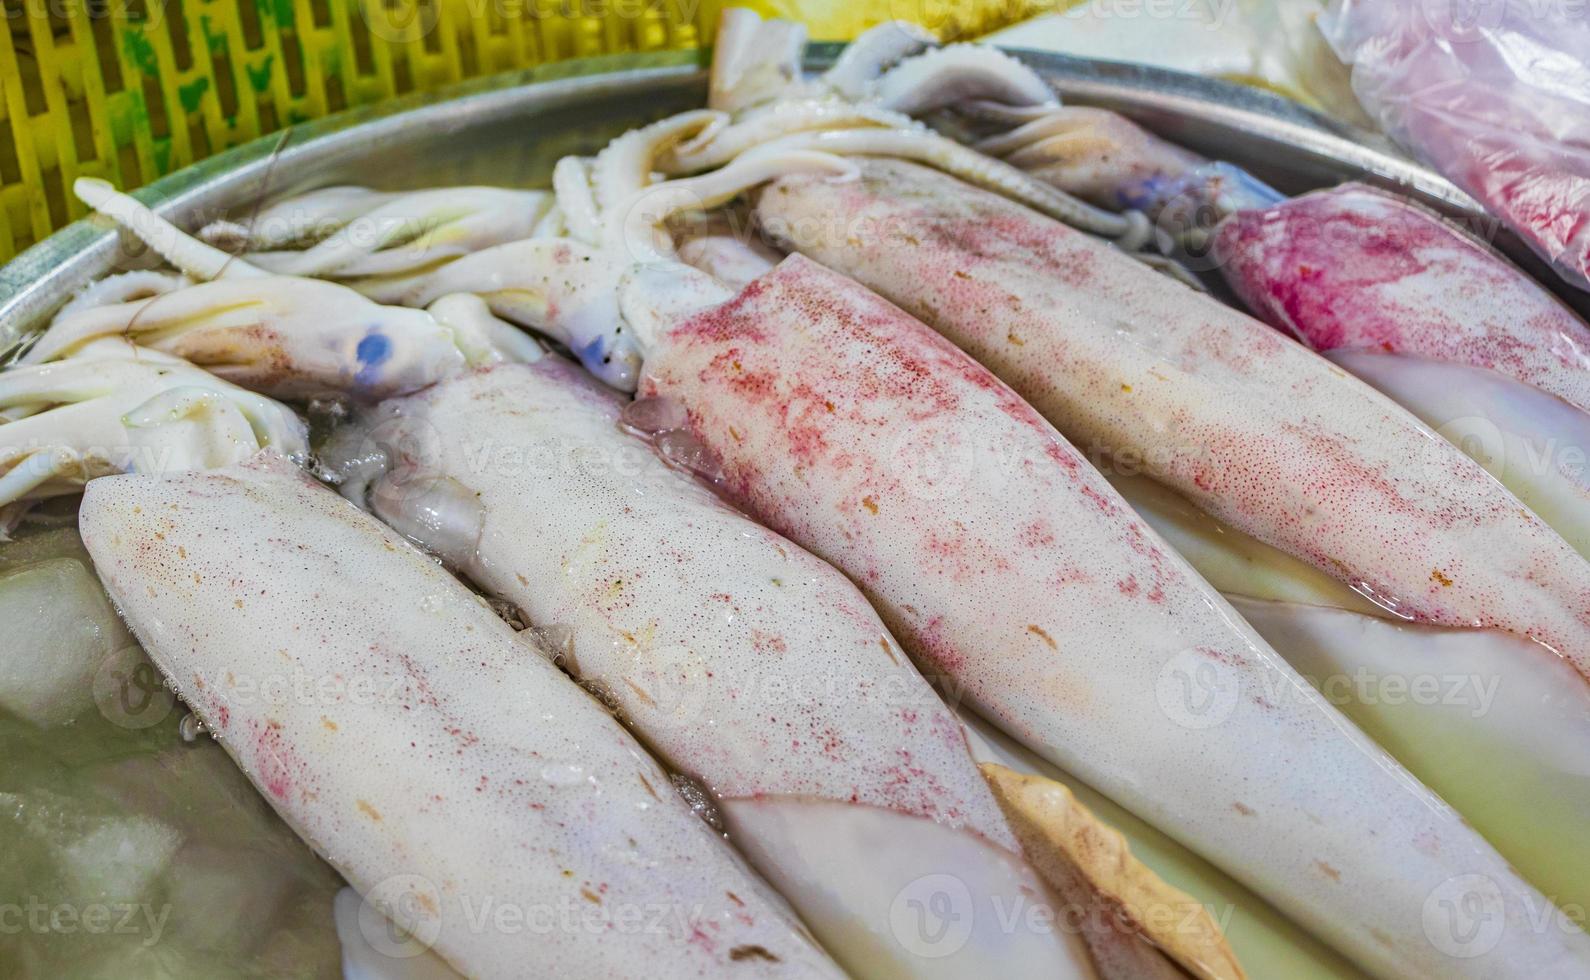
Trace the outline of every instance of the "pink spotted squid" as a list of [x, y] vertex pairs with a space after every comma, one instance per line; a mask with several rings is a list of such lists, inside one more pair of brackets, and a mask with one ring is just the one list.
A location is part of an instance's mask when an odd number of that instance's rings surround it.
[[[1179, 525], [1147, 519], [1089, 460], [1145, 459], [1164, 485], [1375, 613], [1438, 623], [1453, 633], [1503, 639], [1503, 660], [1558, 665], [1583, 687], [1585, 602], [1572, 548], [1465, 456], [1384, 398], [1285, 338], [1146, 268], [1133, 252], [1156, 238], [1146, 218], [1101, 209], [901, 118], [969, 91], [996, 96], [976, 57], [948, 48], [927, 65], [872, 47], [894, 70], [859, 61], [788, 100], [719, 104], [623, 136], [594, 159], [561, 162], [554, 181], [566, 233], [499, 245], [383, 284], [380, 301], [424, 308], [453, 293], [476, 295], [496, 314], [556, 337], [603, 328], [633, 347], [643, 417], [660, 453], [706, 476], [743, 511], [846, 573], [924, 674], [1025, 743], [1206, 856], [1377, 976], [1528, 976], [1585, 969], [1586, 940], [1473, 829], [1331, 706], [1182, 555]], [[488, 591], [514, 600], [502, 556], [473, 564], [470, 474], [447, 464], [462, 493], [429, 478], [419, 454], [419, 505], [411, 515], [377, 475], [364, 501], [413, 537], [461, 527], [431, 547]], [[678, 212], [710, 210], [767, 181], [751, 212], [788, 258], [722, 241], [694, 250], [668, 233]], [[1482, 907], [1503, 925], [1481, 950], [1431, 916], [1450, 908]], [[761, 84], [789, 76], [740, 57], [735, 69]], [[797, 892], [770, 854], [757, 864], [787, 892]], [[1305, 587], [1273, 572], [1278, 589], [1297, 599]], [[897, 85], [909, 67], [937, 86]], [[429, 394], [406, 411], [423, 418]]]
[[[605, 704], [678, 774], [687, 795], [792, 905], [822, 944], [846, 969], [867, 976], [954, 977], [993, 971], [1017, 976], [1134, 977], [1242, 977], [1213, 920], [1200, 913], [1171, 931], [1153, 906], [1182, 907], [1188, 901], [1124, 853], [1107, 879], [1048, 842], [1064, 828], [1094, 823], [1082, 808], [1069, 808], [1061, 816], [1025, 803], [1038, 789], [996, 796], [999, 776], [979, 769], [958, 719], [916, 669], [862, 593], [831, 566], [730, 508], [695, 478], [668, 464], [625, 426], [653, 432], [678, 427], [666, 417], [624, 411], [625, 401], [567, 359], [516, 346], [487, 364], [433, 366], [440, 379], [361, 410], [322, 449], [320, 467], [336, 474], [344, 494], [536, 627], [562, 667]], [[940, 878], [956, 880], [954, 916], [966, 916], [972, 932], [932, 943], [911, 931], [896, 906]], [[998, 910], [1043, 905], [1048, 927], [1001, 929]], [[346, 372], [305, 362], [297, 384], [335, 384]], [[477, 333], [493, 336], [481, 297], [455, 294], [441, 301], [473, 300]], [[116, 197], [107, 209], [142, 214], [146, 234], [156, 220]], [[157, 240], [196, 245], [164, 225]], [[709, 930], [701, 947], [720, 954], [724, 944]], [[1120, 895], [1120, 880], [1132, 883], [1135, 906]], [[662, 781], [654, 791], [672, 799], [674, 786]], [[1122, 907], [1136, 913], [1124, 927]]]
[[[869, 193], [872, 167], [898, 166], [897, 178], [915, 183], [918, 167], [861, 159], [822, 163], [809, 147], [773, 148], [696, 176], [652, 184], [643, 151], [680, 152], [701, 130], [663, 121], [614, 145], [642, 159], [602, 195], [590, 193], [603, 164], [580, 163], [587, 184], [564, 210], [591, 209], [592, 238], [534, 239], [481, 251], [413, 281], [395, 298], [419, 306], [448, 291], [498, 297], [531, 291], [540, 329], [556, 335], [560, 320], [612, 315], [641, 353], [639, 413], [663, 455], [706, 476], [745, 512], [848, 574], [923, 673], [1035, 749], [1214, 861], [1371, 971], [1384, 976], [1493, 975], [1579, 968], [1589, 954], [1577, 929], [1530, 930], [1530, 914], [1559, 915], [1483, 839], [1311, 688], [1034, 407], [939, 333], [860, 284], [802, 255], [791, 255], [737, 288], [677, 260], [682, 250], [663, 230], [676, 210], [709, 209], [732, 198], [731, 176], [760, 184], [790, 152], [808, 176], [781, 179], [760, 193], [761, 213], [771, 198], [821, 184], [823, 194]], [[1427, 935], [1423, 908], [1432, 894], [1485, 902], [1508, 922], [1499, 945], [1475, 956]], [[756, 267], [756, 250], [706, 249], [704, 263], [742, 276]], [[1151, 282], [1187, 291], [1122, 254], [1116, 257]], [[1485, 894], [1463, 892], [1483, 880]]]
[[[1500, 806], [1475, 771], [1408, 739], [1411, 731], [1427, 745], [1454, 728], [1530, 775], [1522, 782], [1573, 800], [1590, 800], [1586, 673], [1590, 665], [1590, 569], [1576, 549], [1574, 472], [1577, 410], [1553, 397], [1521, 402], [1492, 396], [1509, 378], [1479, 371], [1492, 386], [1477, 390], [1473, 366], [1408, 360], [1401, 376], [1421, 381], [1425, 393], [1485, 390], [1479, 449], [1445, 423], [1443, 430], [1481, 460], [1499, 440], [1509, 464], [1549, 446], [1543, 492], [1509, 478], [1515, 495], [1429, 425], [1447, 422], [1410, 398], [1405, 412], [1343, 370], [1234, 310], [1152, 274], [1124, 253], [1027, 206], [1028, 195], [1005, 195], [996, 181], [958, 179], [975, 168], [942, 166], [923, 153], [902, 161], [885, 140], [866, 147], [861, 129], [838, 152], [860, 156], [858, 181], [785, 178], [759, 193], [752, 213], [772, 244], [806, 255], [881, 292], [986, 364], [1128, 489], [1145, 487], [1141, 473], [1182, 501], [1166, 511], [1194, 521], [1175, 541], [1216, 541], [1188, 554], [1232, 595], [1280, 603], [1252, 611], [1255, 624], [1314, 678], [1394, 670], [1405, 676], [1440, 668], [1429, 652], [1454, 644], [1471, 652], [1474, 675], [1499, 678], [1520, 709], [1385, 713], [1354, 695], [1338, 700], [1364, 723], [1397, 728], [1386, 742], [1495, 837], [1508, 839], [1507, 855], [1571, 907], [1585, 898], [1581, 876], [1562, 869], [1590, 867], [1568, 807], [1532, 808], [1525, 793]], [[929, 91], [987, 91], [987, 75], [1037, 78], [997, 52], [977, 58], [967, 52], [946, 72], [907, 59], [879, 74], [858, 112], [909, 68]], [[1540, 329], [1530, 345], [1574, 352], [1563, 309], [1520, 275], [1488, 259], [1526, 287], [1559, 327]], [[750, 146], [821, 146], [823, 132], [816, 122], [790, 136], [759, 135]], [[1367, 631], [1400, 653], [1368, 662], [1359, 636]], [[772, 118], [786, 99], [774, 90], [745, 119]], [[1554, 847], [1525, 846], [1515, 828], [1538, 827]], [[692, 151], [695, 160], [734, 158], [729, 146], [714, 154], [710, 141]], [[1550, 712], [1528, 711], [1532, 692], [1549, 691]], [[1318, 604], [1347, 614], [1322, 624]], [[1032, 99], [1031, 119], [1056, 110]], [[1528, 434], [1523, 455], [1509, 433]], [[669, 149], [659, 170], [681, 156]], [[739, 122], [718, 131], [727, 140]]]

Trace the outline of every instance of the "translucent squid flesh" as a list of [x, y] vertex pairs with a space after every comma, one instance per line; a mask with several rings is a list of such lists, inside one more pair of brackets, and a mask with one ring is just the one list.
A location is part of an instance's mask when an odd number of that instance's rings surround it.
[[[625, 404], [560, 357], [476, 372], [378, 407], [349, 437], [396, 446], [385, 473], [358, 472], [343, 491], [444, 558], [483, 590], [515, 606], [530, 622], [568, 632], [561, 662], [670, 764], [707, 788], [733, 840], [791, 901], [830, 951], [859, 976], [1092, 976], [1087, 953], [1070, 947], [1065, 930], [1000, 929], [993, 909], [1049, 900], [971, 757], [959, 722], [908, 661], [864, 597], [839, 571], [728, 507], [705, 485], [656, 456], [648, 445], [620, 428], [621, 416], [648, 428], [680, 424], [660, 402]], [[929, 876], [953, 876], [976, 928], [959, 947], [926, 950], [890, 925], [895, 897]], [[1111, 923], [1084, 930], [1096, 956], [1157, 961], [1159, 956]], [[1081, 909], [1091, 906], [1086, 892], [1061, 897]]]
[[1568, 541], [1583, 556], [1590, 560], [1590, 415], [1540, 389], [1487, 369], [1411, 356], [1342, 349], [1326, 353], [1325, 357], [1396, 401], [1480, 463]]
[[[690, 431], [715, 454], [724, 490], [768, 525], [829, 560], [855, 580], [921, 667], [1032, 747], [1225, 868], [1380, 975], [1528, 975], [1590, 963], [1590, 948], [1577, 932], [1536, 934], [1525, 924], [1529, 911], [1551, 910], [1463, 821], [1327, 705], [1131, 510], [1077, 451], [1015, 393], [928, 328], [850, 280], [796, 254], [734, 296], [690, 313], [668, 296], [652, 295], [643, 395], [673, 397], [687, 408]], [[1499, 944], [1481, 957], [1459, 961], [1431, 944], [1422, 925], [1426, 898], [1452, 880], [1483, 881], [1492, 909], [1508, 923]], [[639, 312], [649, 279], [635, 276], [620, 291], [620, 307]], [[1189, 695], [1212, 673], [1218, 702]]]
[[757, 219], [784, 243], [876, 289], [931, 325], [990, 367], [1088, 453], [1133, 461], [1219, 519], [1318, 567], [1401, 618], [1435, 625], [1501, 629], [1541, 642], [1590, 677], [1590, 564], [1476, 463], [1377, 392], [1254, 320], [1143, 269], [1124, 255], [1028, 209], [934, 171], [901, 161], [868, 160], [859, 180], [842, 185], [789, 178], [761, 192]]
[[1318, 689], [1461, 813], [1528, 879], [1566, 911], [1590, 908], [1590, 843], [1583, 840], [1583, 815], [1590, 806], [1590, 692], [1564, 660], [1532, 656], [1528, 641], [1496, 631], [1456, 630], [1401, 623], [1316, 569], [1211, 518], [1181, 496], [1143, 476], [1113, 474], [1110, 482], [1167, 541], [1234, 604], [1238, 611]]
[[110, 477], [89, 484], [81, 511], [82, 534], [107, 588], [150, 655], [279, 813], [378, 908], [469, 976], [842, 976], [791, 914], [672, 789], [667, 776], [604, 709], [510, 630], [484, 603], [406, 541], [277, 457], [165, 480], [138, 476]]

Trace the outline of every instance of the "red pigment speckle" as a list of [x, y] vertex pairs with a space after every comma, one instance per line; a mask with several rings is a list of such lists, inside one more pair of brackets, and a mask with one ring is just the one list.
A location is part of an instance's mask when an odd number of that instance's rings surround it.
[[285, 799], [304, 773], [304, 769], [287, 740], [280, 725], [274, 722], [267, 722], [264, 726], [258, 727], [254, 739], [254, 759], [257, 778], [269, 794], [279, 799]]
[[1364, 185], [1348, 184], [1286, 201], [1261, 211], [1240, 213], [1221, 225], [1214, 242], [1223, 275], [1255, 314], [1316, 350], [1378, 350], [1490, 369], [1544, 389], [1590, 411], [1590, 328], [1545, 289], [1482, 245], [1423, 208]]
[[717, 943], [716, 939], [707, 932], [705, 926], [717, 927], [715, 923], [707, 923], [703, 924], [693, 924], [688, 943], [699, 948], [708, 954], [715, 954]]

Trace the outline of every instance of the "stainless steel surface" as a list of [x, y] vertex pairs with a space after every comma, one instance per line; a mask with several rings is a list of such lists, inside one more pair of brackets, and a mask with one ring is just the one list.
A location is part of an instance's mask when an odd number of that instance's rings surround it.
[[[137, 195], [179, 224], [189, 227], [266, 199], [338, 182], [397, 188], [461, 182], [543, 185], [556, 158], [571, 152], [588, 152], [633, 125], [699, 104], [704, 100], [706, 76], [696, 51], [585, 59], [471, 82], [451, 89], [328, 117], [224, 153], [166, 177]], [[1290, 193], [1352, 179], [1365, 179], [1409, 193], [1484, 229], [1485, 219], [1474, 204], [1443, 178], [1285, 99], [1241, 86], [1159, 69], [1017, 50], [1067, 101], [1110, 107], [1197, 151], [1239, 164]], [[78, 287], [143, 251], [96, 219], [75, 223], [23, 253], [0, 271], [0, 348], [38, 324]], [[807, 66], [818, 70], [832, 61], [838, 45], [813, 45]], [[1497, 235], [1496, 243], [1539, 276], [1539, 266], [1515, 243]]]

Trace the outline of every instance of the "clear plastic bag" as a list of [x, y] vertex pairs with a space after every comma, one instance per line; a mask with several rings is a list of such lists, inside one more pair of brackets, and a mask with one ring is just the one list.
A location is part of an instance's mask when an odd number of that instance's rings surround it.
[[1062, 0], [1047, 6], [1053, 12], [997, 32], [984, 40], [1003, 45], [1053, 51], [1108, 60], [1136, 62], [1265, 87], [1354, 125], [1369, 126], [1350, 89], [1347, 72], [1322, 38], [1314, 23], [1326, 8], [1327, 0]]
[[1337, 0], [1318, 24], [1339, 57], [1352, 66], [1352, 84], [1361, 103], [1393, 139], [1469, 193], [1507, 224], [1572, 285], [1590, 291], [1590, 6], [1583, 0]]

